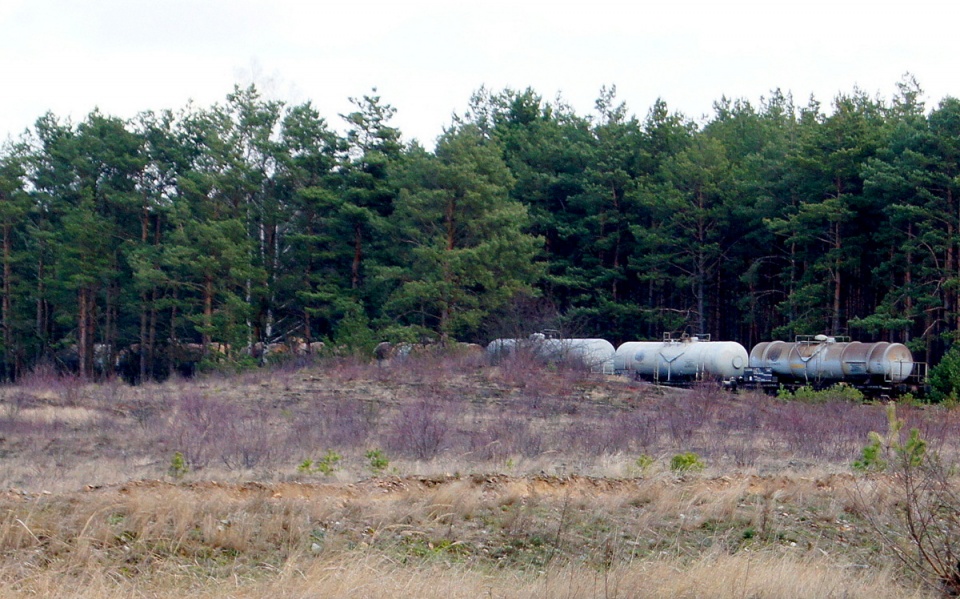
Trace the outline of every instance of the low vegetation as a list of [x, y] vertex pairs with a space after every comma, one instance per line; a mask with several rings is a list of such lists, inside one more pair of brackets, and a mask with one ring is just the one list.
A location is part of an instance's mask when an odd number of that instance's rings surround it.
[[[730, 395], [712, 386], [670, 390], [570, 369], [511, 363], [489, 368], [477, 357], [414, 358], [385, 367], [346, 359], [324, 362], [302, 369], [284, 368], [135, 387], [118, 384], [89, 385], [70, 378], [36, 375], [3, 390], [0, 424], [0, 596], [167, 597], [381, 597], [388, 593], [426, 597], [934, 597], [944, 591], [942, 575], [901, 559], [912, 546], [900, 516], [904, 498], [899, 456], [922, 437], [924, 454], [952, 464], [960, 425], [955, 411], [939, 406], [877, 405], [841, 398], [807, 402], [749, 394]], [[953, 474], [941, 468], [940, 489], [952, 488]], [[923, 539], [942, 550], [944, 543], [929, 535]], [[929, 473], [921, 459], [910, 472]], [[928, 495], [916, 491], [918, 513]]]

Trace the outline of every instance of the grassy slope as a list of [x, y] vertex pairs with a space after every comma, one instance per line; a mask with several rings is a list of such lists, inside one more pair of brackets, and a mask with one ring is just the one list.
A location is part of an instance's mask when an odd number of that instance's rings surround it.
[[[751, 395], [730, 396], [709, 388], [660, 392], [642, 385], [565, 370], [544, 371], [529, 365], [493, 369], [470, 358], [413, 361], [384, 368], [347, 361], [135, 388], [38, 376], [4, 392], [0, 419], [0, 488], [12, 489], [0, 498], [0, 597], [28, 594], [95, 597], [144, 596], [256, 597], [381, 596], [456, 597], [920, 597], [922, 589], [884, 549], [864, 517], [888, 512], [895, 501], [882, 476], [854, 477], [849, 469], [870, 430], [884, 430], [883, 407], [837, 402], [791, 404]], [[953, 412], [901, 409], [903, 414], [946, 454], [957, 437]], [[670, 456], [694, 450], [707, 463], [705, 471], [681, 474], [669, 471]], [[304, 458], [320, 459], [331, 450], [341, 456], [328, 475], [297, 471]], [[167, 473], [176, 450], [186, 455], [190, 471], [177, 481]], [[374, 477], [366, 452], [376, 447], [390, 460], [384, 472]]]

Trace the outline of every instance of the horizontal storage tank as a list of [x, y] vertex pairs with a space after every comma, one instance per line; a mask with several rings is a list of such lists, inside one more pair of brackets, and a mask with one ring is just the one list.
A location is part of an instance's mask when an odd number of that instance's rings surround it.
[[608, 340], [594, 338], [542, 339], [541, 355], [550, 362], [574, 362], [584, 365], [594, 372], [609, 374], [614, 373], [614, 362], [615, 348]]
[[734, 379], [742, 377], [748, 362], [748, 354], [743, 346], [735, 342], [715, 342], [693, 337], [652, 342], [625, 342], [617, 348], [614, 360], [615, 372], [633, 373], [638, 377], [666, 382], [680, 382], [693, 379], [710, 378]]
[[814, 337], [800, 336], [795, 342], [775, 341], [760, 343], [751, 350], [749, 362], [751, 367], [768, 368], [776, 375], [806, 381], [847, 381], [855, 383], [869, 381], [892, 383], [900, 383], [908, 379], [914, 371], [914, 362], [910, 350], [903, 344], [886, 342], [864, 343], [819, 335]]
[[488, 344], [486, 348], [487, 356], [491, 363], [495, 364], [513, 353], [516, 348], [518, 339], [495, 339]]
[[551, 338], [539, 333], [524, 339], [496, 339], [487, 345], [487, 354], [494, 363], [518, 351], [528, 350], [533, 355], [549, 363], [575, 363], [580, 364], [594, 372], [609, 374], [614, 373], [614, 360], [615, 348], [610, 342], [603, 339], [591, 338]]

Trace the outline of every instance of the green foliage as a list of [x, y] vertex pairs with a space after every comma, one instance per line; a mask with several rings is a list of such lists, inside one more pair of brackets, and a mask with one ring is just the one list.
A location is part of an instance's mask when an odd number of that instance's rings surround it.
[[368, 319], [361, 306], [355, 304], [343, 317], [336, 326], [333, 341], [334, 347], [343, 347], [357, 355], [369, 356], [378, 341]]
[[425, 326], [443, 337], [455, 338], [475, 334], [488, 314], [504, 305], [518, 293], [530, 292], [540, 273], [536, 258], [543, 241], [523, 231], [529, 220], [527, 207], [509, 197], [509, 190], [514, 182], [496, 144], [484, 138], [474, 126], [449, 130], [440, 140], [434, 157], [417, 152], [409, 158], [405, 175], [408, 182], [399, 197], [391, 223], [392, 234], [404, 241], [398, 264], [381, 270], [381, 275], [397, 284], [386, 304], [387, 312], [410, 324]]
[[897, 398], [898, 403], [905, 406], [911, 406], [915, 407], [923, 405], [926, 403], [921, 397], [916, 397], [912, 392], [908, 392], [901, 395]]
[[182, 453], [178, 451], [172, 455], [168, 470], [168, 474], [173, 478], [177, 480], [181, 479], [189, 472], [189, 468]]
[[251, 355], [235, 352], [228, 356], [216, 352], [212, 352], [198, 362], [198, 370], [202, 372], [239, 373], [257, 368], [259, 365], [258, 361]]
[[906, 440], [902, 440], [901, 432], [905, 424], [904, 420], [898, 418], [896, 414], [896, 406], [895, 402], [889, 402], [886, 409], [888, 428], [885, 435], [873, 431], [869, 432], [869, 443], [863, 448], [861, 458], [853, 462], [852, 467], [856, 470], [862, 472], [878, 472], [887, 469], [889, 463], [887, 458], [895, 458], [900, 466], [911, 468], [916, 468], [922, 465], [926, 456], [926, 442], [920, 435], [919, 430], [915, 428], [911, 429]]
[[920, 466], [926, 457], [926, 453], [927, 445], [925, 440], [921, 437], [918, 429], [912, 428], [909, 433], [907, 441], [895, 449], [897, 450], [898, 456], [902, 460], [914, 467]]
[[368, 461], [368, 466], [373, 475], [377, 476], [383, 473], [388, 468], [390, 463], [387, 457], [381, 449], [371, 449], [364, 454]]
[[636, 459], [634, 463], [637, 468], [642, 472], [640, 473], [645, 473], [655, 462], [654, 458], [646, 454], [642, 454]]
[[700, 471], [704, 469], [706, 465], [702, 460], [699, 455], [693, 452], [686, 452], [674, 455], [671, 459], [670, 466], [671, 470], [679, 473]]
[[342, 456], [333, 450], [328, 450], [324, 456], [315, 461], [309, 458], [302, 461], [297, 468], [298, 472], [304, 474], [314, 474], [319, 473], [325, 476], [330, 476], [339, 470]]
[[[562, 102], [548, 102], [533, 90], [474, 93], [467, 114], [455, 117], [433, 150], [404, 142], [390, 122], [396, 111], [374, 93], [353, 100], [340, 135], [310, 102], [291, 106], [264, 98], [255, 87], [236, 88], [217, 105], [143, 114], [130, 122], [95, 111], [76, 123], [47, 114], [38, 118], [26, 141], [0, 147], [0, 306], [4, 312], [0, 360], [7, 378], [32, 367], [58, 348], [78, 347], [69, 363], [87, 376], [97, 376], [94, 346], [145, 347], [147, 377], [169, 372], [163, 344], [229, 345], [231, 363], [250, 345], [282, 338], [323, 339], [361, 354], [395, 331], [416, 343], [422, 334], [480, 343], [500, 334], [496, 320], [525, 298], [536, 298], [564, 328], [607, 339], [658, 338], [665, 331], [690, 330], [742, 342], [847, 329], [879, 339], [902, 340], [933, 364], [960, 323], [960, 286], [950, 266], [960, 228], [960, 141], [960, 100], [949, 98], [927, 111], [914, 81], [889, 105], [860, 91], [836, 96], [829, 109], [812, 100], [804, 107], [777, 91], [756, 105], [744, 100], [719, 99], [713, 117], [697, 123], [658, 101], [638, 119], [609, 87], [600, 91], [594, 115], [579, 115]], [[954, 350], [931, 373], [936, 401], [959, 396], [960, 360]], [[799, 391], [791, 398], [818, 402], [828, 397]], [[836, 398], [857, 400], [852, 390], [837, 390]]]
[[854, 387], [848, 385], [836, 384], [826, 389], [816, 390], [812, 387], [807, 385], [798, 388], [792, 392], [781, 385], [776, 396], [780, 399], [799, 401], [807, 403], [824, 403], [830, 401], [839, 401], [862, 402], [865, 400], [864, 394]]
[[882, 457], [884, 449], [884, 439], [877, 433], [872, 431], [869, 435], [870, 442], [863, 448], [861, 458], [853, 462], [852, 467], [856, 470], [862, 472], [873, 472], [886, 470], [887, 462]]
[[935, 402], [956, 401], [960, 395], [960, 345], [954, 345], [944, 356], [938, 364], [930, 369], [928, 380], [930, 388], [930, 399]]

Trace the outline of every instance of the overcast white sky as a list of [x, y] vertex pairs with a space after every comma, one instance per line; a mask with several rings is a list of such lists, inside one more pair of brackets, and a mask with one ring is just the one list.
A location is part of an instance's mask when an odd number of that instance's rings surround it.
[[342, 128], [338, 114], [350, 111], [349, 97], [369, 94], [372, 87], [398, 111], [394, 122], [406, 139], [417, 138], [430, 148], [453, 112], [463, 113], [472, 92], [483, 85], [492, 90], [532, 88], [551, 101], [558, 93], [582, 115], [590, 114], [601, 86], [616, 85], [619, 99], [641, 119], [659, 96], [670, 108], [696, 118], [711, 113], [712, 103], [724, 95], [756, 102], [776, 87], [793, 94], [797, 104], [805, 104], [812, 93], [826, 106], [838, 92], [849, 93], [856, 87], [888, 99], [906, 71], [918, 78], [930, 109], [945, 96], [960, 96], [960, 72], [956, 57], [960, 5], [944, 1], [858, 2], [851, 0], [784, 2], [661, 0], [657, 2], [498, 0], [471, 2], [424, 0], [371, 1], [279, 0], [0, 0], [0, 139], [17, 135], [48, 110], [78, 122], [95, 107], [108, 114], [126, 118], [144, 110], [179, 109], [191, 99], [201, 107], [222, 101], [235, 84], [257, 83], [268, 97], [296, 103], [310, 100], [334, 127]]

